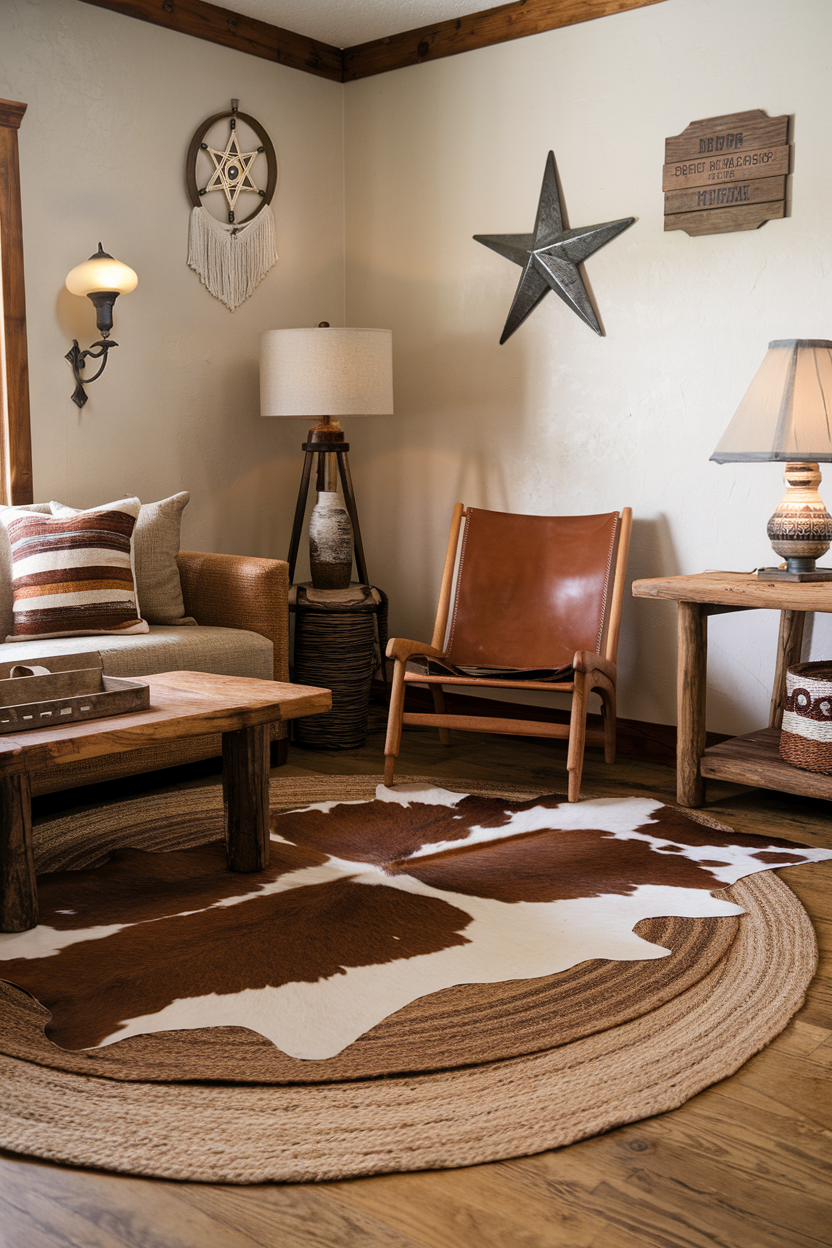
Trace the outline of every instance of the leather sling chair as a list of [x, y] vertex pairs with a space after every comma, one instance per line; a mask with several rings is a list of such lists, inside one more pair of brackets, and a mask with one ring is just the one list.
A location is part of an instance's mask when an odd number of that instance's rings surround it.
[[[454, 509], [432, 643], [391, 638], [386, 654], [395, 660], [385, 750], [385, 784], [392, 784], [403, 724], [438, 727], [442, 741], [448, 745], [450, 728], [568, 739], [568, 800], [579, 800], [585, 743], [603, 745], [607, 763], [616, 761], [616, 665], [624, 587], [632, 521], [632, 509], [597, 515], [553, 517], [520, 515], [468, 508], [459, 502]], [[570, 724], [446, 713], [443, 687], [469, 686], [572, 693]], [[435, 713], [404, 713], [405, 685], [414, 682], [429, 685]], [[589, 692], [596, 689], [602, 700], [603, 730], [586, 730]]]

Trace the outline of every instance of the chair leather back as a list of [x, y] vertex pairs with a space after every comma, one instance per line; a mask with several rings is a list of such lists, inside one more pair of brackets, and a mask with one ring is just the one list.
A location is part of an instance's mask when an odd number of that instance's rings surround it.
[[505, 668], [557, 668], [571, 664], [576, 649], [599, 653], [619, 523], [619, 513], [561, 517], [531, 516], [469, 508], [463, 538], [446, 655], [453, 665]]

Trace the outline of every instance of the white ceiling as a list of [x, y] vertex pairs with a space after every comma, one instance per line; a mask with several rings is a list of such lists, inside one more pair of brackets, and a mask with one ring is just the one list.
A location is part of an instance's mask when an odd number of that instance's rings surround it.
[[238, 12], [342, 48], [475, 12], [493, 6], [493, 0], [400, 0], [225, 0], [227, 7]]

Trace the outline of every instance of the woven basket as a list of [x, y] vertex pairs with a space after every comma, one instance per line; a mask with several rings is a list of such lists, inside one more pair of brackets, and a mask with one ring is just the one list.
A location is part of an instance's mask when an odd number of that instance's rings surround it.
[[780, 754], [785, 761], [792, 765], [809, 771], [832, 774], [832, 661], [797, 664], [788, 668], [786, 678], [786, 695], [780, 741]]

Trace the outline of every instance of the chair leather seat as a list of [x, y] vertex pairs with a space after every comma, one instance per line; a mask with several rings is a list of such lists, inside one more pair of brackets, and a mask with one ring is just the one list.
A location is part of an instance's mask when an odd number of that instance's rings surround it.
[[407, 662], [407, 671], [413, 674], [436, 676], [448, 675], [456, 677], [468, 677], [512, 681], [523, 680], [553, 682], [562, 682], [571, 680], [574, 675], [574, 669], [571, 664], [554, 668], [526, 668], [516, 669], [483, 667], [459, 666], [427, 656], [414, 656]]

